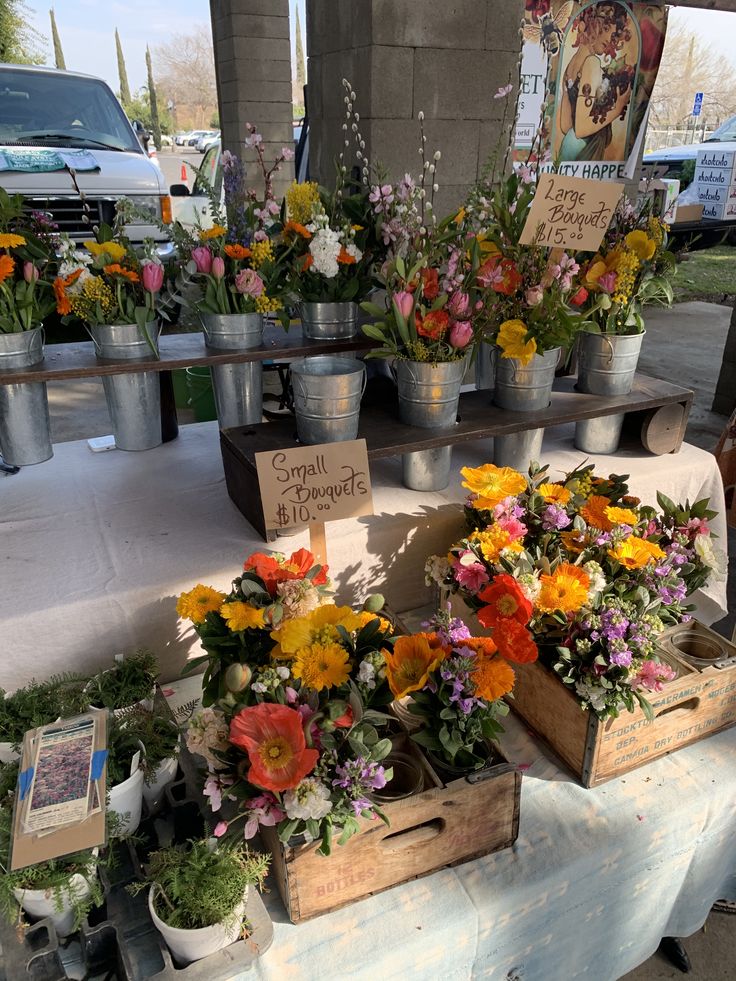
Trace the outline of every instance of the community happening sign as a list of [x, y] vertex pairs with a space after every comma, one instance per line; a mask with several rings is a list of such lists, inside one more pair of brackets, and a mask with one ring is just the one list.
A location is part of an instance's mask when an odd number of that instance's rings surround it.
[[516, 159], [525, 159], [542, 125], [540, 153], [557, 162], [559, 173], [595, 180], [621, 180], [640, 129], [644, 123], [664, 44], [667, 16], [666, 8], [644, 3], [628, 3], [621, 0], [526, 0], [521, 88], [516, 128]]

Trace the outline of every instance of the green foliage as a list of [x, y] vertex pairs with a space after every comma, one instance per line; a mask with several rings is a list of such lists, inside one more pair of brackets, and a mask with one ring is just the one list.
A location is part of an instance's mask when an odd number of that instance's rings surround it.
[[179, 729], [172, 720], [150, 711], [141, 705], [134, 705], [119, 716], [116, 722], [134, 734], [136, 738], [145, 746], [145, 756], [141, 761], [146, 783], [151, 783], [160, 764], [176, 755], [179, 742]]
[[120, 92], [120, 101], [125, 105], [131, 101], [131, 94], [128, 81], [126, 65], [119, 34], [116, 28], [115, 33], [116, 52], [119, 78]]
[[180, 929], [197, 929], [232, 920], [248, 886], [255, 885], [262, 886], [268, 870], [269, 857], [264, 855], [251, 855], [242, 843], [220, 841], [214, 848], [211, 840], [205, 839], [174, 846], [152, 853], [145, 868], [146, 880], [128, 888], [135, 894], [150, 884], [154, 886], [154, 907], [157, 914], [168, 925]]
[[160, 123], [156, 93], [150, 50], [147, 45], [146, 52], [147, 80], [151, 119], [151, 130], [156, 147], [160, 149], [162, 144], [161, 137], [162, 132]]
[[[154, 139], [157, 149], [161, 150], [160, 137], [156, 138], [155, 129], [152, 116], [152, 105], [148, 88], [143, 87], [124, 104], [126, 114], [130, 120], [139, 120], [146, 129], [154, 134]], [[173, 117], [166, 109], [159, 106], [157, 101], [157, 109], [160, 132], [166, 134], [172, 133], [174, 129]]]
[[6, 696], [4, 691], [0, 688], [0, 741], [6, 741], [18, 746], [27, 730], [54, 722], [58, 718], [64, 718], [76, 715], [86, 710], [88, 706], [88, 697], [84, 692], [85, 679], [82, 675], [65, 674], [53, 676], [43, 682], [33, 681], [28, 685], [15, 691], [12, 695]]
[[30, 12], [23, 0], [0, 0], [0, 62], [15, 64], [43, 64], [46, 60], [45, 51], [41, 50], [45, 40], [30, 24]]
[[62, 70], [66, 70], [66, 65], [60, 38], [57, 27], [54, 10], [52, 7], [50, 11], [50, 16], [55, 62], [56, 67]]
[[98, 708], [120, 709], [128, 707], [142, 700], [150, 698], [158, 675], [156, 657], [152, 652], [142, 649], [118, 662], [111, 668], [92, 677], [86, 687], [90, 704]]
[[136, 730], [125, 726], [124, 719], [110, 717], [108, 732], [107, 783], [108, 789], [118, 785], [123, 782], [131, 776], [131, 763], [134, 756], [137, 752], [141, 753], [140, 767], [145, 765], [141, 748], [141, 738]]

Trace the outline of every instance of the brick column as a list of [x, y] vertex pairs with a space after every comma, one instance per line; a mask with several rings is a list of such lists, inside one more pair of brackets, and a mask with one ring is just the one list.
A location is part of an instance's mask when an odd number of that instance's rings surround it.
[[735, 305], [732, 316], [724, 350], [722, 362], [711, 410], [729, 417], [736, 408], [736, 307]]
[[[210, 0], [219, 108], [223, 147], [241, 156], [248, 167], [249, 180], [258, 188], [257, 173], [252, 165], [255, 159], [253, 151], [245, 149], [246, 123], [253, 123], [263, 136], [266, 162], [272, 161], [284, 145], [293, 149], [291, 63], [289, 32], [289, 0]], [[274, 187], [277, 198], [282, 195], [293, 176], [293, 164], [285, 164]]]
[[506, 141], [509, 133], [500, 134], [503, 104], [492, 95], [511, 79], [515, 87], [509, 98], [509, 117], [513, 114], [521, 46], [519, 30], [523, 13], [523, 0], [379, 0], [307, 0], [307, 29], [309, 64], [310, 165], [313, 177], [330, 186], [334, 180], [334, 158], [341, 148], [343, 113], [342, 77], [348, 77], [356, 91], [363, 135], [371, 154], [371, 163], [382, 163], [394, 180], [406, 172], [418, 173], [420, 163], [418, 113], [424, 111], [428, 151], [441, 150], [436, 205], [438, 216], [447, 213], [463, 200], [499, 139]]

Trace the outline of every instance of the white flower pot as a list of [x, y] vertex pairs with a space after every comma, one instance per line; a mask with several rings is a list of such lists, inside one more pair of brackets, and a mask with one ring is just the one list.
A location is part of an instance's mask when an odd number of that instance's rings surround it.
[[142, 807], [144, 779], [143, 771], [138, 767], [134, 773], [121, 783], [111, 788], [109, 795], [108, 811], [117, 814], [120, 819], [119, 830], [121, 834], [130, 834], [136, 831], [140, 823]]
[[175, 779], [178, 766], [178, 757], [174, 756], [161, 762], [154, 773], [152, 781], [148, 784], [144, 782], [142, 793], [145, 800], [150, 810], [154, 809], [160, 801], [163, 796], [165, 788]]
[[240, 937], [248, 893], [246, 888], [243, 899], [227, 922], [198, 929], [189, 930], [171, 927], [161, 920], [154, 910], [154, 897], [157, 886], [153, 885], [149, 892], [148, 905], [151, 918], [170, 950], [177, 964], [182, 967], [207, 956], [237, 941]]
[[[58, 910], [52, 890], [32, 890], [14, 889], [14, 895], [19, 904], [32, 918], [50, 918], [59, 937], [66, 937], [74, 931], [75, 914], [67, 894], [62, 895], [62, 910]], [[81, 901], [88, 899], [91, 893], [91, 889], [87, 879], [79, 873], [75, 873], [69, 878], [70, 888], [76, 897]], [[96, 868], [91, 867], [89, 877], [96, 876]], [[93, 855], [97, 856], [98, 851], [96, 848]]]
[[19, 760], [19, 755], [13, 748], [13, 744], [10, 742], [0, 742], [0, 763], [11, 763]]

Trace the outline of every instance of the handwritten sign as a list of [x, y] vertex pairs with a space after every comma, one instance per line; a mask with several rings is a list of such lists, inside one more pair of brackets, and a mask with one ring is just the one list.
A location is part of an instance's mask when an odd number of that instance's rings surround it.
[[553, 247], [595, 252], [600, 245], [624, 189], [624, 185], [607, 181], [597, 181], [549, 173], [540, 175], [535, 195], [520, 240], [521, 244], [531, 244], [535, 241], [539, 244]]
[[255, 457], [260, 489], [265, 525], [268, 530], [318, 523], [373, 513], [372, 495], [365, 439], [256, 453]]

